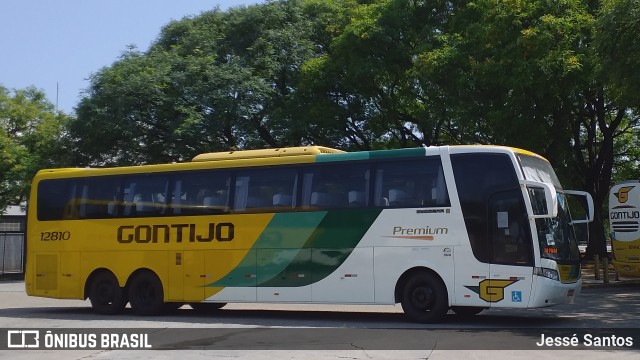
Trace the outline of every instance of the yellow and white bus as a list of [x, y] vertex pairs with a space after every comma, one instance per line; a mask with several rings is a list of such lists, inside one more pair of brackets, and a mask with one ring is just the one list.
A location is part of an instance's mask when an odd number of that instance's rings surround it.
[[640, 181], [636, 180], [631, 180], [618, 183], [611, 188], [609, 196], [609, 214], [611, 237], [611, 247], [613, 258], [613, 265], [617, 273], [624, 276], [640, 277]]
[[[533, 308], [572, 302], [581, 290], [580, 259], [565, 194], [548, 160], [525, 150], [494, 146], [451, 146], [377, 151], [349, 152], [314, 146], [203, 154], [186, 163], [109, 168], [52, 169], [39, 171], [33, 181], [28, 212], [26, 290], [29, 295], [57, 298], [90, 299], [93, 309], [102, 314], [119, 314], [128, 302], [135, 313], [149, 315], [187, 303], [195, 309], [217, 309], [231, 302], [337, 303], [348, 304], [401, 304], [406, 315], [415, 322], [438, 322], [449, 309], [466, 316], [493, 307]], [[589, 198], [587, 193], [572, 192]]]

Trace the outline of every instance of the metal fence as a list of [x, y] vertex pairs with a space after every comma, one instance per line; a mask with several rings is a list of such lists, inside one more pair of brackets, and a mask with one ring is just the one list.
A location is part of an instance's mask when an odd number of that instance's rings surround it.
[[0, 219], [0, 275], [9, 274], [20, 274], [24, 272], [24, 256], [25, 238], [24, 217], [7, 217]]
[[0, 274], [17, 273], [24, 273], [24, 233], [10, 233], [0, 232], [0, 257], [3, 261], [0, 265]]

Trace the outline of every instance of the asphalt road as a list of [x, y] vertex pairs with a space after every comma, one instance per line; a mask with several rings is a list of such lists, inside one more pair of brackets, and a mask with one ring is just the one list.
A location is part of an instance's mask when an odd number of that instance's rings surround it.
[[[93, 335], [98, 344], [103, 333], [126, 333], [105, 349], [67, 350], [0, 350], [0, 358], [22, 359], [41, 358], [45, 355], [49, 359], [92, 359], [201, 358], [208, 357], [266, 359], [332, 359], [337, 358], [360, 359], [426, 359], [455, 359], [470, 357], [474, 359], [557, 358], [559, 349], [569, 349], [560, 353], [564, 359], [640, 359], [640, 287], [637, 283], [626, 286], [586, 288], [575, 304], [540, 309], [512, 310], [502, 309], [488, 310], [475, 317], [465, 318], [450, 313], [441, 324], [418, 324], [407, 322], [399, 306], [366, 306], [271, 304], [231, 304], [213, 314], [198, 313], [187, 306], [164, 316], [148, 317], [136, 316], [127, 309], [123, 315], [105, 316], [94, 314], [87, 301], [46, 299], [25, 296], [23, 282], [0, 282], [0, 345], [8, 331], [36, 328], [56, 334], [60, 343], [70, 340], [61, 334], [70, 334], [86, 341]], [[152, 350], [112, 350], [126, 340], [125, 345], [132, 345], [134, 333], [145, 334], [145, 341], [151, 342]], [[559, 346], [555, 343], [569, 340], [575, 335], [580, 346]], [[602, 348], [595, 341], [612, 341], [621, 344]], [[551, 345], [536, 346], [551, 338]]]

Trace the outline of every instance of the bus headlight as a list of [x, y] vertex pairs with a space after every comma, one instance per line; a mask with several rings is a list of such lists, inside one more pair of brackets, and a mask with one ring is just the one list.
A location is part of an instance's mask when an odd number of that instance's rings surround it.
[[557, 270], [546, 268], [535, 267], [534, 270], [534, 275], [545, 277], [554, 280], [559, 281], [559, 275]]

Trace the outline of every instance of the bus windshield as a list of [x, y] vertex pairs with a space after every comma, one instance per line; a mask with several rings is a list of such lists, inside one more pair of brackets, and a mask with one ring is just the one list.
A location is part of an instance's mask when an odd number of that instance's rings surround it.
[[572, 263], [580, 259], [580, 255], [576, 236], [572, 224], [569, 210], [567, 200], [564, 194], [558, 193], [558, 216], [553, 218], [536, 219], [536, 225], [541, 256], [547, 258], [555, 260], [559, 263]]
[[520, 155], [518, 156], [525, 178], [529, 180], [553, 184], [557, 190], [562, 190], [561, 184], [549, 162], [541, 158], [528, 155]]
[[[576, 236], [574, 230], [567, 200], [565, 194], [561, 193], [562, 189], [558, 179], [550, 164], [545, 159], [527, 155], [519, 155], [519, 160], [526, 179], [553, 184], [559, 192], [557, 193], [558, 207], [558, 216], [553, 218], [548, 218], [536, 219], [536, 225], [541, 257], [548, 258], [556, 261], [559, 263], [572, 263], [580, 259], [580, 255]], [[537, 206], [544, 206], [544, 199], [539, 196], [540, 192], [529, 191], [534, 212]]]

